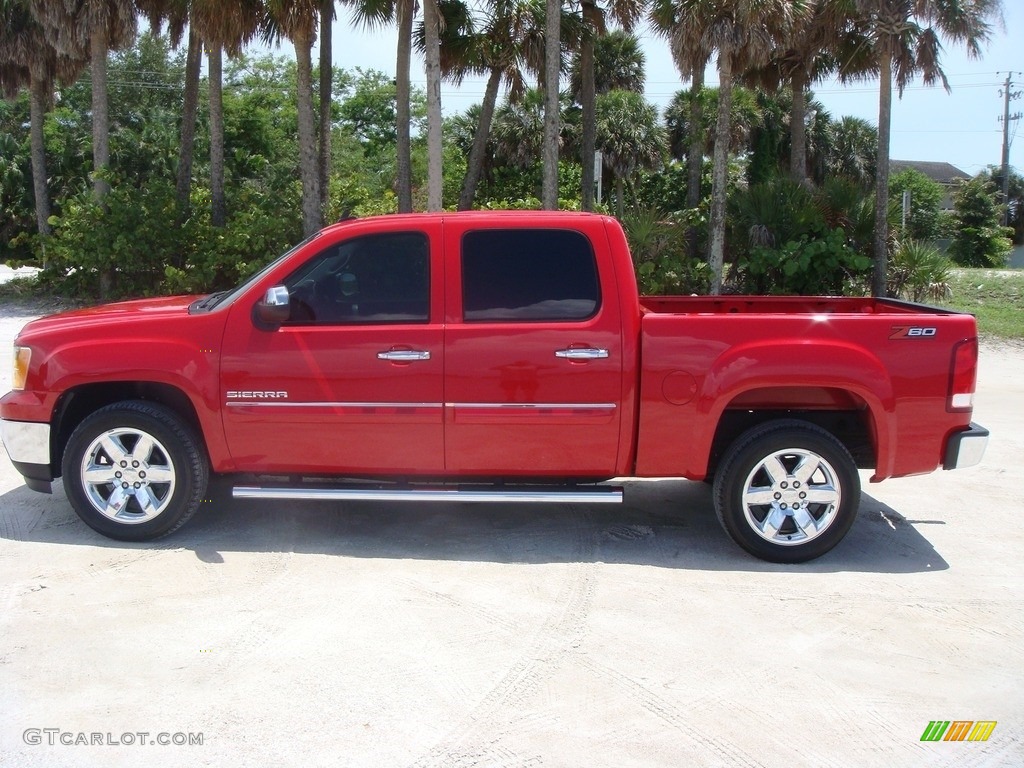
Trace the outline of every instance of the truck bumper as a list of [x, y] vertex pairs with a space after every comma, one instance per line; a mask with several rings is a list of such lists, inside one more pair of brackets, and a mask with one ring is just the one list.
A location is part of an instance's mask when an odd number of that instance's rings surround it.
[[963, 468], [977, 465], [981, 460], [986, 449], [990, 431], [972, 422], [969, 427], [962, 431], [952, 434], [947, 441], [943, 464], [943, 469], [947, 470]]
[[50, 425], [45, 423], [13, 421], [4, 419], [0, 421], [0, 437], [15, 468], [24, 478], [27, 486], [33, 490], [48, 493], [52, 492], [50, 484], [53, 479], [50, 461]]

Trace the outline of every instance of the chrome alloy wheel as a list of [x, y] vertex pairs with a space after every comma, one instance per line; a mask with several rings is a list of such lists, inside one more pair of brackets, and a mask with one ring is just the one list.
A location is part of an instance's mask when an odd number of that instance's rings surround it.
[[744, 517], [751, 528], [758, 536], [771, 543], [784, 546], [804, 544], [822, 535], [836, 519], [842, 499], [842, 489], [836, 470], [821, 456], [809, 450], [795, 448], [775, 451], [760, 461], [748, 475], [743, 487], [742, 506]]
[[94, 439], [85, 452], [81, 464], [82, 487], [89, 502], [101, 515], [120, 523], [135, 524], [149, 521], [161, 514], [172, 500], [175, 486], [175, 469], [168, 451], [156, 438], [144, 431], [134, 428], [116, 428], [104, 432]]

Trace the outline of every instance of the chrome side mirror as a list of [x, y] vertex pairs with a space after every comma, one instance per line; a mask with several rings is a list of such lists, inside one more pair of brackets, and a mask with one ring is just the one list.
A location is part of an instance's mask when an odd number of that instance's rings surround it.
[[278, 285], [270, 288], [266, 291], [263, 300], [254, 305], [253, 314], [254, 323], [263, 330], [275, 330], [283, 323], [289, 319], [290, 313], [290, 300], [288, 290], [284, 285]]

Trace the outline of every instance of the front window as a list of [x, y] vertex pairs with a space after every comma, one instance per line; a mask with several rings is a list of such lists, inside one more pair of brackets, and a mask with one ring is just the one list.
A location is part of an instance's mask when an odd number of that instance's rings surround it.
[[289, 275], [284, 282], [289, 294], [290, 312], [289, 325], [424, 323], [429, 321], [429, 242], [424, 234], [407, 232], [369, 235], [344, 241], [326, 248]]

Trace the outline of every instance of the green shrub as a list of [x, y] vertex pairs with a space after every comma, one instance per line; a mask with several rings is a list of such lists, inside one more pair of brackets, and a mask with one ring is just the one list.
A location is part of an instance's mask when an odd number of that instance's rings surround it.
[[927, 299], [935, 301], [947, 299], [951, 296], [950, 283], [952, 264], [937, 248], [925, 242], [914, 240], [907, 240], [899, 243], [893, 252], [889, 261], [889, 270], [887, 292], [892, 296], [897, 296], [917, 302]]
[[152, 295], [160, 291], [166, 265], [186, 264], [195, 238], [190, 223], [176, 226], [177, 212], [174, 186], [155, 178], [140, 189], [124, 185], [114, 186], [101, 205], [95, 202], [91, 192], [83, 192], [65, 201], [61, 215], [50, 218], [54, 233], [47, 243], [48, 266], [39, 277], [43, 285], [66, 296], [97, 298], [100, 294], [100, 276], [104, 271], [114, 277], [109, 298]]
[[687, 233], [690, 227], [702, 224], [700, 211], [696, 209], [666, 214], [655, 208], [641, 207], [626, 214], [622, 221], [633, 258], [640, 293], [646, 295], [706, 293], [709, 289], [711, 272], [706, 262], [687, 257]]

